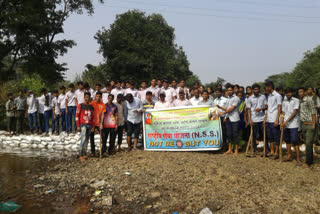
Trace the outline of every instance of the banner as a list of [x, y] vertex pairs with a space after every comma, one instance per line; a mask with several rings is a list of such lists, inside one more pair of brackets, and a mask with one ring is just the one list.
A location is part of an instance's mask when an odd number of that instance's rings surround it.
[[218, 107], [200, 106], [202, 107], [192, 107], [174, 108], [159, 110], [154, 109], [146, 110], [143, 115], [144, 145], [145, 150], [158, 151], [192, 151], [215, 150], [220, 150], [222, 143], [222, 134], [220, 121], [218, 115]]

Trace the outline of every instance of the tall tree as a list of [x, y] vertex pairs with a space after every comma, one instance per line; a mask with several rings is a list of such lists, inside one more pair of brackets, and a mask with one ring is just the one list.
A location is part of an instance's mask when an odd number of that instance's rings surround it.
[[179, 79], [182, 78], [186, 79], [193, 74], [189, 69], [189, 63], [186, 55], [182, 48], [177, 46], [174, 41], [175, 39], [174, 28], [170, 26], [160, 14], [152, 14], [148, 16], [143, 12], [136, 10], [132, 10], [117, 16], [115, 21], [110, 27], [110, 29], [103, 29], [97, 32], [95, 38], [100, 46], [99, 51], [105, 59], [106, 63], [110, 69], [110, 77], [113, 79], [130, 79], [138, 82], [142, 79], [149, 80], [153, 77], [164, 78], [170, 79], [175, 78]]
[[[92, 0], [9, 0], [0, 0], [0, 71], [4, 74], [8, 74], [5, 79], [0, 80], [5, 81], [14, 76], [14, 72], [17, 65], [23, 69], [28, 74], [36, 73], [47, 82], [51, 83], [62, 80], [64, 74], [67, 69], [65, 63], [57, 63], [57, 58], [67, 53], [68, 49], [76, 45], [75, 41], [64, 39], [56, 39], [58, 35], [64, 33], [63, 25], [66, 19], [73, 13], [81, 14], [86, 10], [90, 16], [93, 12], [93, 7]], [[3, 61], [7, 58], [10, 59], [5, 62]]]

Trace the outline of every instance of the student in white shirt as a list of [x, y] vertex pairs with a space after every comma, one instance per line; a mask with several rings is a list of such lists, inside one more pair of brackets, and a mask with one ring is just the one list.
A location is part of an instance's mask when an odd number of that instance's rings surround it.
[[159, 101], [156, 102], [154, 108], [155, 109], [166, 109], [172, 107], [172, 104], [165, 100], [166, 96], [166, 93], [164, 91], [160, 91], [160, 97]]
[[115, 95], [114, 96], [114, 100], [115, 102], [118, 96], [118, 94], [124, 94], [124, 91], [121, 87], [121, 82], [119, 81], [117, 81], [115, 85], [116, 86], [115, 88], [111, 90], [111, 94]]
[[174, 99], [173, 106], [176, 107], [191, 106], [191, 104], [189, 100], [185, 98], [185, 92], [183, 89], [179, 91], [179, 98], [175, 100]]
[[185, 80], [183, 79], [181, 80], [180, 81], [178, 89], [177, 87], [177, 92], [175, 93], [179, 94], [180, 91], [183, 90], [185, 94], [186, 99], [189, 99], [190, 98], [190, 94], [189, 87], [188, 89], [185, 85]]
[[86, 82], [83, 84], [84, 90], [84, 92], [89, 92], [91, 94], [90, 103], [93, 99], [94, 100], [95, 97], [92, 95], [96, 95], [94, 94], [94, 90], [91, 88], [90, 87], [90, 86], [88, 82]]
[[84, 91], [85, 93], [84, 85], [82, 81], [80, 81], [78, 82], [77, 83], [78, 88], [75, 92], [75, 105], [78, 106], [80, 104], [84, 103]]
[[[46, 136], [50, 135], [49, 134], [49, 121], [50, 119], [53, 124], [54, 118], [53, 120], [52, 107], [52, 97], [50, 93], [47, 93], [47, 92], [46, 88], [42, 88], [41, 91], [42, 95], [42, 99], [44, 99], [44, 116], [45, 128]], [[52, 134], [54, 131], [54, 124], [52, 127]]]
[[134, 88], [134, 86], [132, 82], [131, 81], [127, 81], [127, 89], [125, 91], [125, 95], [130, 94], [132, 94], [133, 97], [137, 97], [140, 98], [139, 95], [138, 90]]
[[225, 112], [221, 112], [220, 111], [219, 116], [226, 115], [224, 122], [226, 123], [227, 139], [228, 147], [228, 151], [224, 153], [227, 154], [231, 154], [233, 153], [232, 148], [232, 143], [235, 143], [235, 151], [234, 155], [238, 156], [239, 152], [239, 136], [238, 138], [239, 132], [239, 128], [240, 116], [237, 107], [240, 101], [240, 100], [234, 93], [234, 86], [230, 84], [227, 84], [226, 88], [228, 97], [227, 100], [227, 107], [225, 108], [221, 107], [223, 106], [218, 106]]
[[[214, 99], [213, 104], [214, 106], [218, 107], [218, 113], [222, 113], [225, 111], [222, 109], [226, 109], [227, 105], [227, 98], [223, 96], [223, 93], [222, 88], [216, 88], [215, 93], [216, 98]], [[226, 127], [226, 123], [223, 122], [225, 117], [225, 115], [222, 115], [219, 117], [222, 130], [223, 138], [223, 149], [227, 148], [226, 147], [226, 139], [227, 137], [226, 132], [227, 134]]]
[[146, 99], [146, 94], [147, 90], [146, 85], [147, 87], [147, 83], [144, 79], [141, 83], [141, 84], [140, 88], [138, 92], [139, 94], [139, 96], [142, 102], [144, 102]]
[[59, 96], [58, 97], [59, 110], [60, 114], [61, 124], [61, 131], [66, 131], [66, 123], [67, 119], [66, 110], [66, 101], [65, 103], [66, 95], [66, 90], [65, 86], [61, 86], [60, 88], [60, 92], [61, 92]]
[[28, 114], [29, 128], [31, 133], [33, 134], [34, 129], [33, 128], [33, 123], [37, 134], [39, 130], [38, 125], [37, 111], [37, 107], [36, 103], [37, 101], [32, 91], [30, 90], [28, 90], [26, 91], [27, 99], [26, 103], [27, 101], [28, 110]]
[[75, 118], [76, 112], [75, 93], [74, 89], [74, 85], [72, 83], [68, 85], [69, 90], [66, 94], [65, 102], [66, 104], [66, 114], [67, 118], [66, 123], [66, 130], [68, 133], [72, 132], [72, 122], [73, 120], [74, 128], [74, 132], [76, 132], [77, 128]]
[[147, 90], [147, 91], [151, 91], [152, 93], [152, 98], [153, 102], [157, 102], [159, 97], [160, 89], [160, 87], [159, 89], [157, 85], [156, 87], [156, 80], [154, 77], [151, 81], [151, 85]]
[[101, 90], [101, 84], [100, 83], [96, 83], [94, 92], [93, 93], [93, 97], [92, 95], [93, 99], [94, 101], [96, 97], [96, 93]]
[[202, 93], [202, 100], [199, 101], [198, 105], [201, 106], [205, 105], [209, 106], [213, 106], [213, 100], [209, 99], [209, 95], [207, 90], [204, 90]]
[[198, 106], [198, 105], [201, 100], [200, 94], [198, 89], [193, 89], [193, 95], [194, 95], [189, 101], [191, 102], [192, 106]]
[[52, 112], [54, 120], [52, 122], [52, 128], [53, 132], [58, 135], [59, 133], [60, 113], [59, 93], [58, 90], [54, 90], [53, 92], [53, 96], [54, 96], [52, 100]]
[[39, 133], [41, 133], [45, 132], [44, 113], [44, 105], [45, 101], [42, 96], [41, 94], [41, 96], [36, 98], [37, 100], [38, 109], [39, 117]]
[[298, 114], [300, 103], [299, 99], [293, 97], [293, 89], [289, 88], [288, 87], [285, 91], [285, 95], [286, 99], [284, 100], [282, 105], [281, 124], [281, 129], [284, 129], [284, 139], [286, 143], [288, 157], [284, 160], [287, 161], [292, 161], [293, 159], [291, 151], [291, 145], [292, 143], [296, 152], [297, 164], [297, 165], [301, 166], [302, 164], [300, 158], [299, 142], [298, 131], [300, 121], [299, 120], [299, 116]]
[[[269, 143], [270, 141], [270, 148], [271, 152], [270, 155], [274, 157], [273, 158], [274, 160], [279, 158], [279, 154], [280, 136], [280, 125], [279, 127], [280, 116], [282, 109], [282, 97], [279, 93], [274, 90], [274, 85], [272, 81], [267, 81], [265, 84], [266, 90], [268, 94], [267, 104], [268, 106], [267, 112], [265, 118], [264, 123], [266, 127], [266, 131], [268, 140]], [[275, 144], [275, 148], [274, 150], [274, 146]]]
[[177, 95], [175, 90], [173, 88], [169, 87], [169, 85], [168, 80], [163, 80], [163, 86], [161, 90], [162, 91], [164, 91], [166, 95], [166, 101], [170, 102], [168, 103], [173, 103], [174, 100], [177, 99]]
[[108, 101], [108, 97], [111, 92], [112, 88], [111, 89], [111, 85], [109, 81], [108, 80], [105, 84], [105, 87], [99, 91], [103, 92], [102, 93], [102, 100], [105, 105]]

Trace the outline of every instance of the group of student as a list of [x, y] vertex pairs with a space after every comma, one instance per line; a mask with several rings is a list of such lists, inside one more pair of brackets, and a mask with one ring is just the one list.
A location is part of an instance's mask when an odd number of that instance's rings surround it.
[[[89, 140], [91, 145], [91, 154], [95, 154], [94, 132], [100, 132], [102, 139], [102, 153], [107, 152], [106, 142], [109, 137], [109, 155], [115, 152], [115, 142], [117, 138], [118, 150], [120, 150], [124, 131], [127, 135], [128, 149], [136, 149], [139, 136], [141, 131], [142, 113], [147, 109], [163, 109], [172, 107], [193, 106], [215, 106], [219, 108], [219, 115], [222, 126], [224, 144], [228, 146], [226, 154], [239, 154], [239, 134], [241, 130], [243, 139], [247, 142], [252, 129], [253, 147], [257, 152], [257, 143], [266, 137], [267, 141], [266, 146], [267, 155], [274, 159], [279, 159], [280, 136], [282, 135], [287, 145], [288, 161], [292, 161], [291, 145], [293, 145], [296, 153], [297, 165], [303, 165], [300, 159], [299, 145], [301, 141], [300, 133], [306, 145], [306, 161], [307, 167], [313, 163], [313, 143], [317, 142], [317, 121], [319, 98], [312, 87], [295, 89], [287, 88], [284, 93], [280, 88], [277, 92], [272, 81], [266, 81], [262, 94], [260, 85], [256, 84], [245, 88], [238, 85], [226, 84], [224, 91], [222, 85], [218, 84], [214, 90], [195, 83], [191, 89], [185, 86], [185, 81], [174, 81], [152, 79], [149, 88], [146, 81], [141, 82], [139, 89], [135, 89], [133, 81], [107, 81], [103, 89], [100, 83], [95, 85], [95, 90], [91, 89], [88, 83], [78, 82], [76, 90], [73, 84], [68, 84], [68, 92], [64, 86], [60, 86], [60, 93], [56, 89], [49, 94], [45, 88], [41, 89], [41, 96], [36, 98], [31, 90], [25, 90], [26, 98], [23, 91], [19, 90], [18, 97], [14, 99], [12, 93], [7, 94], [9, 99], [6, 104], [9, 132], [23, 133], [24, 118], [27, 114], [31, 133], [39, 133], [43, 132], [48, 136], [50, 120], [52, 125], [52, 134], [59, 134], [60, 130], [69, 133], [79, 131], [81, 136], [80, 158], [87, 159], [86, 150]], [[234, 152], [232, 145], [235, 144]]]

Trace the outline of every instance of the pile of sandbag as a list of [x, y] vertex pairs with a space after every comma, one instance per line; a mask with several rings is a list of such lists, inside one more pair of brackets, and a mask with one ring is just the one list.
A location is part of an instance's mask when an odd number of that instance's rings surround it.
[[[69, 134], [69, 135], [65, 132], [60, 133], [60, 135], [51, 135], [47, 136], [41, 135], [43, 136], [37, 135], [29, 135], [9, 136], [8, 133], [4, 131], [0, 131], [0, 147], [16, 147], [23, 148], [42, 149], [46, 149], [56, 151], [64, 151], [62, 150], [71, 151], [78, 151], [80, 143], [80, 133], [73, 134]], [[94, 137], [96, 150], [99, 150], [100, 142], [100, 135], [95, 133]], [[122, 143], [123, 147], [127, 147], [126, 136], [124, 136]], [[88, 143], [88, 150], [90, 150], [90, 143]]]

